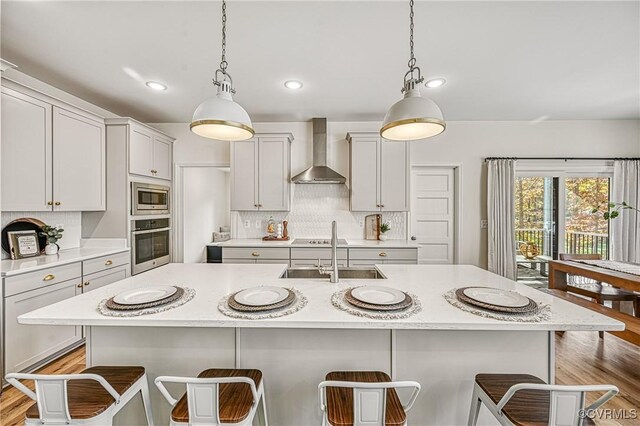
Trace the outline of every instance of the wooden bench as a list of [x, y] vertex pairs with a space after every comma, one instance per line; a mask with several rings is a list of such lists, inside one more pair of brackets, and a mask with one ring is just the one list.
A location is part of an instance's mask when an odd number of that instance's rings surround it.
[[556, 289], [551, 289], [547, 291], [557, 297], [593, 311], [625, 323], [625, 331], [606, 331], [626, 341], [627, 341], [640, 346], [640, 318], [635, 317], [590, 301], [581, 297], [576, 296], [565, 291]]

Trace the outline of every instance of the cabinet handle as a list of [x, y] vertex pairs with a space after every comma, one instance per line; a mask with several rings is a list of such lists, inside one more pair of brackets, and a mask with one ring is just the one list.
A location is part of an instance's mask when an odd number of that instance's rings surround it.
[[49, 201], [48, 203], [47, 201], [47, 205], [51, 206], [52, 204], [53, 206], [53, 201]]
[[382, 257], [386, 257], [387, 255], [387, 253], [386, 252], [383, 252], [379, 253], [379, 256]]
[[77, 285], [77, 288], [82, 288], [83, 287], [83, 283], [81, 283]]
[[384, 208], [384, 205], [382, 204], [379, 206], [382, 208]]
[[84, 283], [84, 286], [89, 286], [90, 285], [90, 281], [88, 281]]
[[254, 207], [258, 207], [258, 204], [254, 204]]
[[261, 254], [258, 252], [252, 252], [252, 256], [257, 257]]
[[113, 264], [113, 261], [112, 260], [108, 260], [105, 262], [105, 266], [109, 266]]
[[376, 207], [380, 207], [380, 205], [378, 204], [376, 204]]
[[258, 207], [263, 207], [262, 204], [258, 204]]
[[51, 274], [46, 275], [43, 279], [43, 281], [49, 281], [55, 279], [55, 275]]
[[61, 202], [57, 201], [58, 202], [55, 202], [56, 207], [57, 206], [61, 205]]

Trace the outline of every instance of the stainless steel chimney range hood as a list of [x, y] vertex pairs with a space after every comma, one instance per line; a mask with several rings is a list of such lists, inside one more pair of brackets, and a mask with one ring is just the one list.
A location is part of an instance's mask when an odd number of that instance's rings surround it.
[[327, 166], [327, 122], [326, 118], [312, 118], [313, 130], [313, 165], [309, 168], [300, 173], [292, 178], [292, 182], [298, 184], [344, 184], [347, 179]]

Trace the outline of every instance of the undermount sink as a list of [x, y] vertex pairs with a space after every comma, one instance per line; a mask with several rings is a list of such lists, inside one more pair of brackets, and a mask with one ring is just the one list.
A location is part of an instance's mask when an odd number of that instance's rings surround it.
[[[386, 279], [386, 277], [379, 271], [375, 268], [338, 268], [338, 277], [341, 279]], [[329, 274], [321, 274], [317, 268], [288, 268], [279, 278], [292, 279], [329, 279]]]

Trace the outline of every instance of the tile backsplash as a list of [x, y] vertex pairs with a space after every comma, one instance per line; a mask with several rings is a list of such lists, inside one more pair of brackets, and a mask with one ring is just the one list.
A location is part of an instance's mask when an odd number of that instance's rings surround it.
[[[331, 222], [336, 219], [338, 226], [338, 234], [339, 238], [356, 239], [364, 239], [364, 217], [375, 212], [349, 212], [349, 190], [346, 185], [338, 184], [299, 184], [291, 186], [293, 191], [291, 212], [252, 211], [248, 212], [232, 212], [235, 232], [234, 238], [262, 238], [266, 232], [266, 223], [271, 215], [277, 223], [288, 219], [288, 231], [292, 238], [329, 238], [331, 234]], [[406, 239], [407, 233], [407, 214], [403, 212], [383, 212], [382, 220], [390, 224], [391, 229], [387, 234], [389, 239]], [[248, 220], [249, 228], [243, 227]], [[260, 221], [260, 226], [256, 227], [256, 221]]]
[[[82, 219], [81, 212], [2, 212], [0, 216], [1, 227], [4, 228], [7, 224], [16, 219], [29, 217], [38, 219], [49, 225], [63, 225], [64, 230], [63, 237], [58, 244], [61, 249], [75, 248], [80, 246], [81, 232], [81, 221]], [[2, 260], [10, 256], [2, 251]]]

